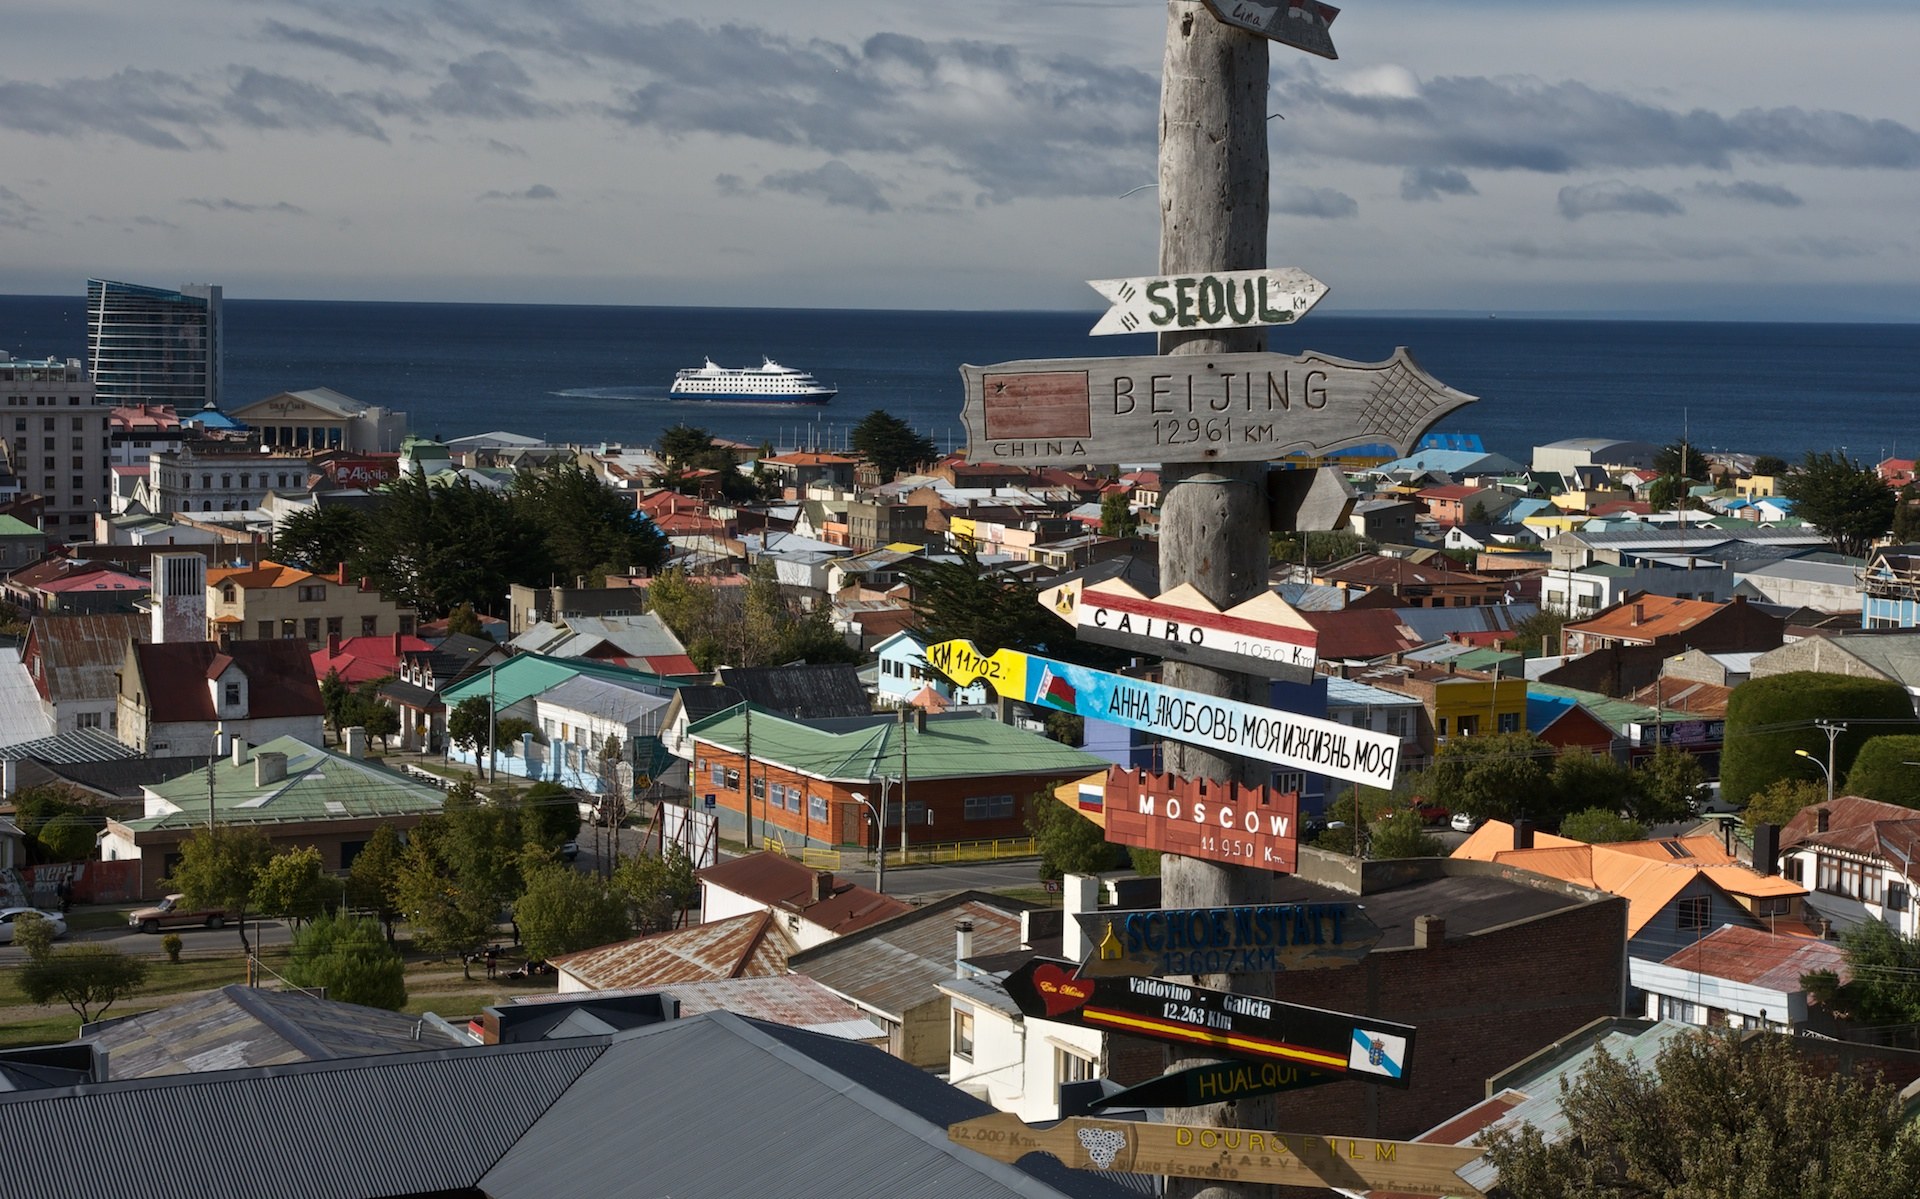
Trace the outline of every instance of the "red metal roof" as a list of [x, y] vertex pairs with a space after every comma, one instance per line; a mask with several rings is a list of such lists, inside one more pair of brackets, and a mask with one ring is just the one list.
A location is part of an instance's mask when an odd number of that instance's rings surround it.
[[211, 642], [135, 644], [132, 648], [139, 677], [145, 688], [152, 719], [158, 722], [209, 721], [218, 719], [209, 682], [215, 661], [237, 666], [248, 680], [248, 719], [322, 715], [324, 708], [303, 642], [287, 640], [234, 642], [223, 652]]

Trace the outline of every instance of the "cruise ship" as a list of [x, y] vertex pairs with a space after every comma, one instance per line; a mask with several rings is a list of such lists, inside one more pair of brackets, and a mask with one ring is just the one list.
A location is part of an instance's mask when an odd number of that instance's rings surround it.
[[669, 393], [669, 398], [722, 403], [788, 404], [825, 404], [837, 394], [837, 389], [819, 382], [810, 374], [764, 359], [760, 368], [725, 368], [708, 359], [703, 367], [682, 369], [677, 374]]

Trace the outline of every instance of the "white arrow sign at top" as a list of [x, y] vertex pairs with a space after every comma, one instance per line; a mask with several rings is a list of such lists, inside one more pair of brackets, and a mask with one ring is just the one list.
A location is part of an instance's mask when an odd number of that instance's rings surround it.
[[1327, 294], [1327, 286], [1297, 267], [1276, 269], [1096, 280], [1087, 282], [1113, 305], [1090, 331], [1090, 335], [1234, 328], [1289, 324], [1307, 312]]

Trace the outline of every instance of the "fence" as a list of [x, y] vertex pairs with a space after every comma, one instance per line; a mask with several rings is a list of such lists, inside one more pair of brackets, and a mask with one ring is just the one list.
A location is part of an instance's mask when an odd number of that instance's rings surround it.
[[[910, 846], [903, 856], [897, 846], [886, 849], [887, 866], [965, 863], [1036, 857], [1039, 852], [1032, 837], [968, 841]], [[843, 850], [806, 846], [788, 847], [780, 837], [770, 833], [765, 840], [766, 848], [798, 860], [811, 868], [838, 870], [848, 867], [865, 867], [873, 856], [864, 849]]]

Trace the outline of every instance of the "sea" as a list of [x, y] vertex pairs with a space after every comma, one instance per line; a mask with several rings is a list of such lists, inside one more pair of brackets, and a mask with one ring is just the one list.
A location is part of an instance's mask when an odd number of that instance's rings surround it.
[[[960, 366], [1015, 360], [1152, 354], [1150, 337], [1087, 335], [1099, 313], [585, 306], [227, 299], [224, 404], [230, 408], [280, 392], [321, 387], [407, 414], [413, 432], [441, 439], [502, 430], [562, 443], [652, 445], [664, 429], [682, 422], [748, 444], [838, 449], [859, 419], [878, 408], [907, 421], [944, 449], [965, 449]], [[1479, 400], [1448, 416], [1436, 432], [1478, 435], [1484, 447], [1526, 462], [1535, 446], [1571, 437], [1605, 437], [1665, 444], [1687, 435], [1698, 448], [1798, 458], [1806, 452], [1837, 450], [1866, 464], [1920, 450], [1920, 325], [1735, 323], [1454, 316], [1314, 315], [1268, 334], [1269, 350], [1288, 354], [1310, 350], [1360, 362], [1381, 361], [1403, 345], [1429, 373]], [[818, 408], [718, 405], [668, 399], [675, 371], [711, 360], [724, 366], [756, 366], [768, 357], [840, 388], [832, 403]], [[0, 296], [0, 351], [21, 358], [85, 358], [85, 301], [77, 296]]]

